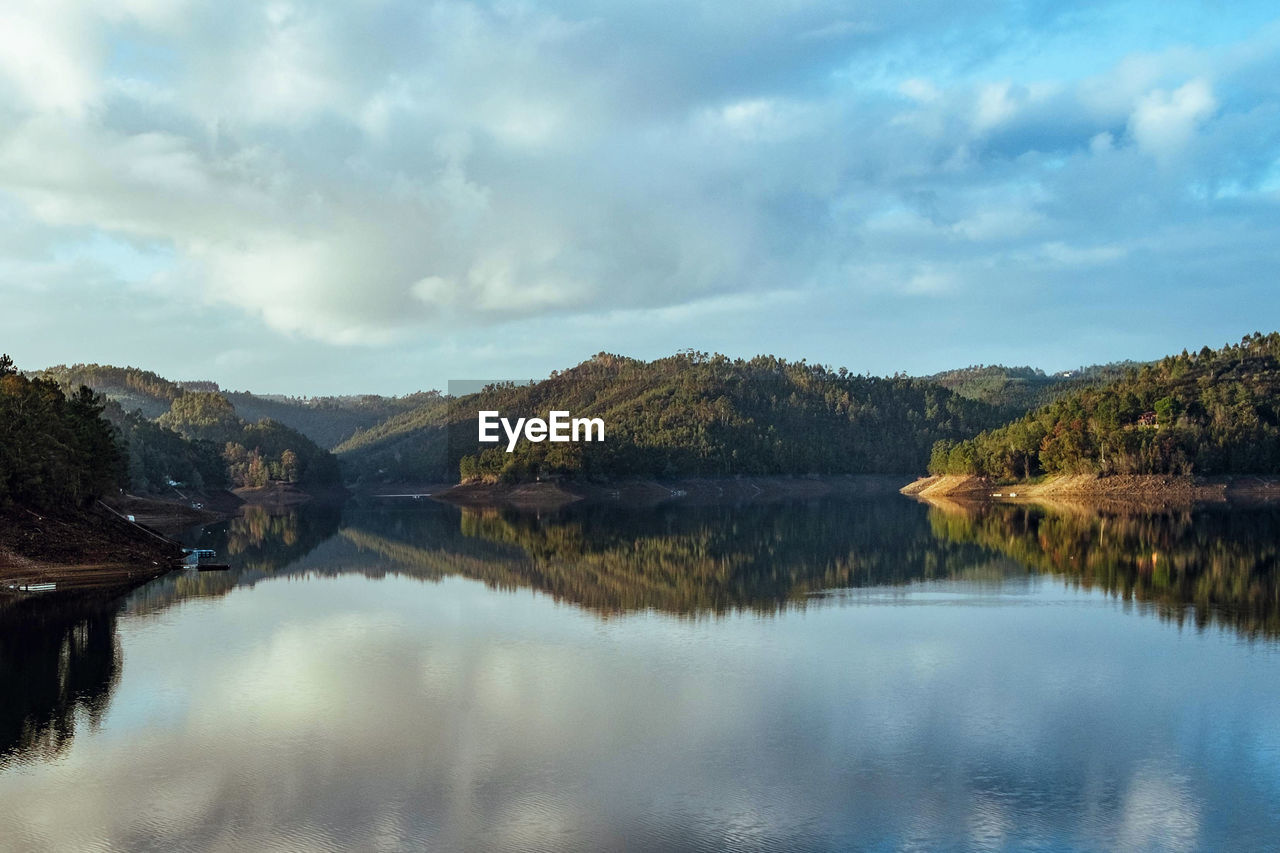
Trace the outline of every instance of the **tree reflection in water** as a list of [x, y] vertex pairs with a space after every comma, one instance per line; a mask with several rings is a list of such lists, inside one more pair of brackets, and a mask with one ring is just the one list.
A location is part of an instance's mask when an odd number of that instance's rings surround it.
[[746, 612], [770, 615], [811, 606], [836, 589], [903, 586], [922, 581], [962, 581], [1005, 584], [1039, 574], [1057, 577], [1078, 588], [1101, 590], [1181, 625], [1221, 626], [1250, 639], [1280, 637], [1279, 508], [1117, 512], [1070, 506], [919, 504], [909, 500], [878, 499], [721, 506], [676, 504], [638, 509], [606, 504], [578, 505], [544, 516], [505, 510], [464, 510], [428, 502], [397, 504], [352, 501], [345, 507], [315, 504], [274, 512], [251, 508], [235, 520], [206, 529], [191, 542], [225, 554], [233, 569], [222, 573], [178, 572], [150, 583], [121, 601], [0, 601], [0, 764], [62, 755], [76, 732], [101, 720], [121, 673], [121, 651], [116, 635], [117, 613], [143, 618], [187, 600], [215, 597], [270, 577], [398, 574], [429, 581], [461, 575], [500, 590], [532, 589], [606, 618], [631, 611], [654, 610], [687, 618]]
[[0, 701], [0, 768], [16, 761], [48, 761], [66, 752], [79, 726], [97, 727], [102, 718], [121, 674], [121, 653], [116, 631], [116, 605], [108, 601], [57, 602], [32, 600], [11, 602], [0, 608]]
[[722, 614], [745, 610], [769, 614], [806, 606], [816, 593], [839, 588], [906, 584], [915, 580], [960, 577], [990, 571], [990, 560], [979, 547], [936, 540], [919, 508], [902, 500], [697, 506], [672, 505], [640, 510], [605, 504], [573, 507], [549, 517], [498, 509], [463, 510], [459, 516], [434, 512], [373, 512], [351, 516], [341, 534], [358, 548], [381, 556], [403, 572], [428, 579], [459, 574], [501, 589], [531, 588], [602, 615], [647, 609], [688, 616]]
[[1280, 584], [1276, 561], [1280, 548], [1280, 509], [1268, 507], [1238, 508], [1215, 506], [1176, 510], [1100, 510], [1094, 507], [1066, 504], [963, 504], [945, 500], [930, 507], [930, 523], [938, 540], [973, 544], [1007, 556], [1034, 571], [1061, 576], [1082, 589], [1098, 589], [1126, 600], [1148, 605], [1162, 618], [1202, 629], [1214, 624], [1230, 628], [1247, 637], [1280, 637]]
[[1276, 564], [1280, 538], [1280, 508], [1208, 508], [1137, 511], [1067, 505], [969, 504], [941, 501], [925, 506], [903, 498], [731, 505], [665, 505], [637, 508], [605, 503], [581, 504], [543, 515], [506, 509], [460, 509], [431, 502], [350, 502], [343, 509], [330, 505], [303, 506], [275, 514], [257, 510], [204, 533], [198, 544], [231, 556], [232, 573], [172, 576], [156, 582], [131, 596], [129, 612], [160, 609], [185, 598], [222, 595], [234, 588], [284, 574], [394, 573], [430, 580], [463, 575], [499, 589], [530, 588], [604, 616], [647, 608], [688, 617], [746, 611], [769, 613], [809, 606], [817, 595], [837, 589], [903, 585], [928, 580], [981, 580], [1005, 582], [1032, 574], [1056, 575], [1081, 588], [1095, 589], [1151, 607], [1162, 617], [1201, 628], [1219, 623], [1249, 636], [1280, 637], [1280, 589]]

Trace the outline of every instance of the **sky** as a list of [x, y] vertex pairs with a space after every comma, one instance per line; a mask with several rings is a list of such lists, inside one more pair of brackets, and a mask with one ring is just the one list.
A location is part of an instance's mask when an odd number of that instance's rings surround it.
[[1272, 2], [1002, 2], [767, 0], [464, 2], [457, 0], [347, 0], [327, 3], [166, 0], [8, 0], [0, 6], [0, 345], [23, 369], [78, 362], [138, 365], [174, 379], [213, 379], [225, 388], [289, 394], [407, 393], [460, 379], [540, 377], [604, 351], [651, 359], [689, 348], [746, 357], [763, 352], [872, 374], [925, 373], [976, 363], [1029, 364], [1051, 370], [1218, 345], [1280, 326], [1280, 9]]

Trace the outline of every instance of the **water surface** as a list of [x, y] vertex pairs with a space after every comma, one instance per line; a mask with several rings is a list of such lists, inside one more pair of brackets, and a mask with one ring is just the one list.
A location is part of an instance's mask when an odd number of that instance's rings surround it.
[[234, 565], [232, 573], [171, 574], [117, 601], [0, 604], [0, 847], [8, 849], [292, 850], [913, 849], [1268, 849], [1280, 831], [1280, 604], [1275, 566], [1280, 517], [1270, 509], [1126, 515], [1016, 507], [933, 508], [897, 499], [736, 506], [576, 507], [548, 516], [463, 511], [429, 502], [359, 502], [272, 515], [261, 510], [191, 535]]

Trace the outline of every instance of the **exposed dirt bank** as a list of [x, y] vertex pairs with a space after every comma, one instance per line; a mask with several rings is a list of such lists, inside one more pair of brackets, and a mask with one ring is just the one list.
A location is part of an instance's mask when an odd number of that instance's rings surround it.
[[58, 591], [120, 587], [124, 589], [165, 573], [182, 558], [181, 548], [157, 532], [120, 519], [103, 506], [83, 511], [66, 511], [55, 514], [13, 508], [0, 513], [0, 595], [22, 595], [24, 586], [55, 584]]
[[986, 478], [947, 475], [920, 478], [900, 489], [901, 494], [912, 496], [931, 497], [989, 497], [995, 488]]
[[281, 483], [273, 483], [264, 487], [243, 487], [232, 490], [232, 494], [245, 503], [276, 508], [284, 508], [317, 499], [321, 500], [344, 499], [350, 494], [341, 487], [311, 491], [301, 489], [295, 486]]
[[866, 475], [860, 476], [812, 478], [804, 477], [686, 478], [666, 480], [633, 480], [607, 484], [592, 484], [572, 482], [546, 482], [522, 484], [465, 484], [451, 487], [433, 495], [436, 499], [467, 506], [502, 505], [540, 509], [551, 509], [579, 500], [619, 502], [629, 505], [650, 505], [674, 501], [687, 503], [752, 502], [817, 498], [832, 495], [888, 495], [897, 492], [907, 478], [903, 476]]
[[104, 501], [109, 507], [122, 515], [133, 516], [136, 522], [166, 534], [172, 534], [196, 525], [209, 523], [236, 515], [242, 502], [230, 492], [219, 492], [195, 494], [183, 499], [128, 494], [109, 498]]
[[1216, 477], [1149, 475], [1113, 475], [1102, 477], [1090, 475], [1067, 475], [1032, 483], [997, 484], [986, 478], [967, 476], [942, 476], [921, 478], [903, 488], [901, 493], [929, 499], [946, 498], [1013, 500], [1032, 500], [1062, 498], [1106, 500], [1168, 505], [1207, 502], [1263, 502], [1280, 501], [1280, 476], [1244, 475]]

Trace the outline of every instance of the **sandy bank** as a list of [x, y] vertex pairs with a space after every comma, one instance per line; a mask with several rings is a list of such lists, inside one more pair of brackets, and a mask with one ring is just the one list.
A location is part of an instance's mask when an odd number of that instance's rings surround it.
[[1157, 475], [1064, 475], [1033, 483], [997, 484], [986, 478], [950, 475], [921, 478], [902, 489], [902, 493], [923, 498], [943, 498], [1021, 500], [1067, 498], [1166, 504], [1181, 504], [1207, 502], [1263, 502], [1280, 501], [1280, 477], [1265, 475], [1243, 475], [1216, 477]]

